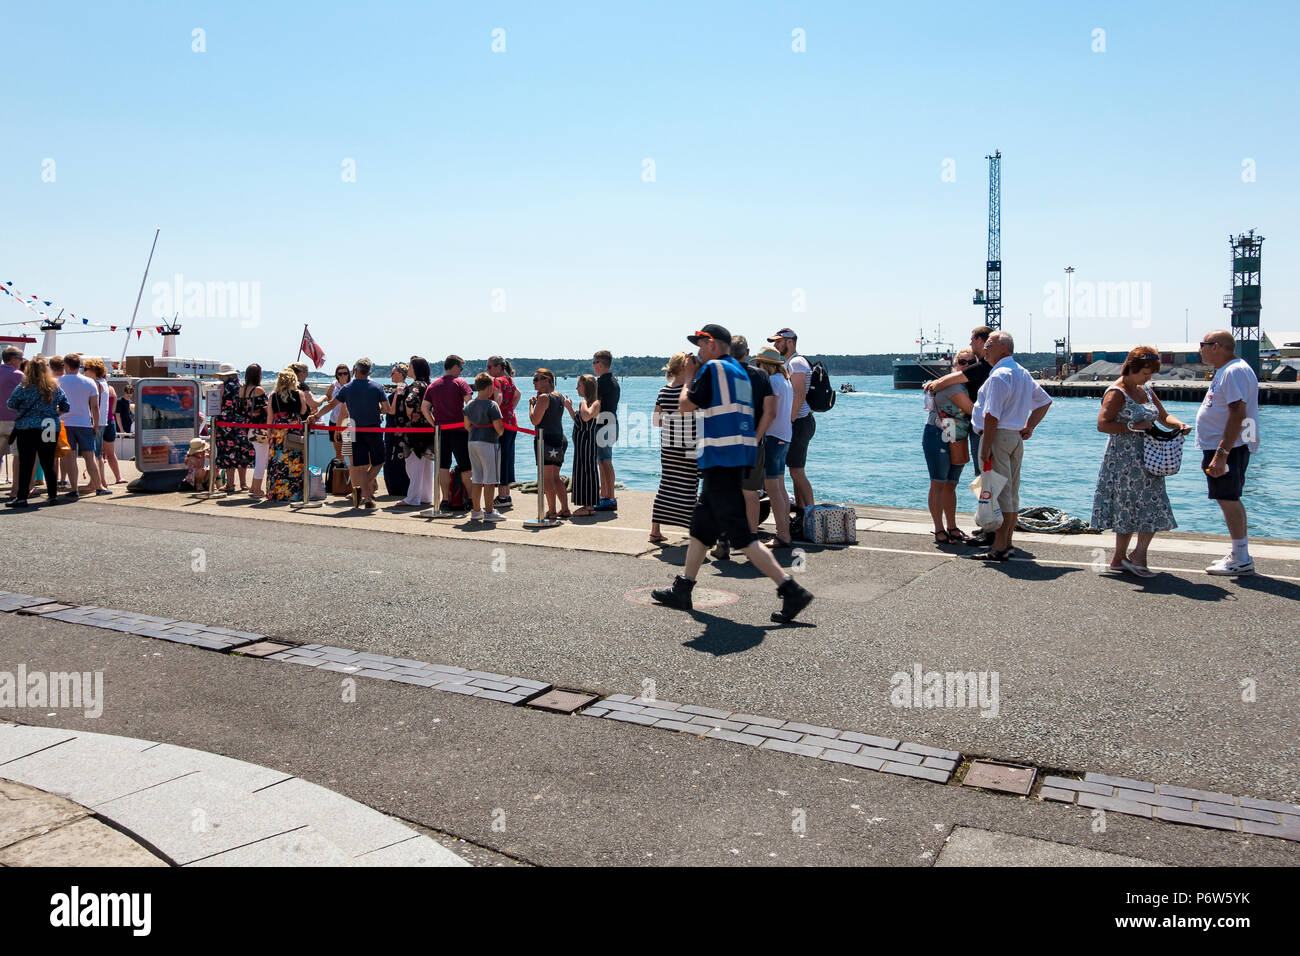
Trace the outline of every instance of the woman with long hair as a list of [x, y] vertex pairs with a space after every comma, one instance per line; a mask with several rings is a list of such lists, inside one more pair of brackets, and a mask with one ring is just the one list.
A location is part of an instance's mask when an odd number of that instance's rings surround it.
[[[239, 491], [248, 492], [247, 468], [255, 464], [255, 454], [250, 430], [236, 427], [228, 428], [216, 427], [216, 457], [212, 467], [224, 471], [226, 492], [233, 492], [235, 488], [234, 478], [237, 470], [239, 481]], [[231, 365], [223, 365], [217, 375], [223, 381], [219, 419], [235, 424], [246, 424], [243, 394], [237, 370]]]
[[[285, 447], [286, 429], [271, 429], [269, 439], [269, 458], [267, 472], [268, 500], [296, 501], [301, 499], [303, 490], [303, 462], [301, 452]], [[299, 389], [297, 376], [292, 369], [286, 368], [278, 374], [274, 391], [270, 399], [271, 424], [285, 424], [300, 425], [306, 412], [306, 403]]]
[[688, 366], [691, 353], [680, 351], [671, 356], [663, 370], [668, 381], [659, 391], [652, 414], [652, 425], [660, 429], [661, 478], [652, 508], [652, 523], [649, 541], [656, 544], [666, 543], [667, 539], [661, 532], [661, 524], [689, 528], [692, 513], [698, 496], [699, 477], [695, 449], [696, 442], [695, 419], [693, 415], [682, 415], [678, 410], [678, 402], [682, 389], [688, 385]]
[[[270, 423], [269, 398], [261, 385], [262, 367], [255, 363], [247, 366], [243, 383], [238, 394], [240, 411], [243, 420], [248, 423]], [[250, 497], [257, 499], [264, 498], [263, 484], [268, 464], [269, 455], [268, 432], [248, 429], [254, 455], [254, 466]]]
[[13, 433], [18, 455], [17, 474], [13, 483], [14, 494], [7, 506], [15, 508], [28, 507], [28, 497], [32, 474], [39, 459], [45, 478], [49, 503], [57, 504], [58, 474], [55, 463], [59, 432], [59, 416], [71, 410], [69, 402], [51, 374], [46, 359], [39, 355], [27, 360], [23, 382], [15, 387], [7, 402], [7, 407], [17, 413]]
[[[956, 526], [957, 484], [969, 457], [969, 436], [973, 404], [964, 383], [957, 383], [932, 394], [926, 392], [927, 420], [923, 428], [922, 449], [930, 480], [930, 487], [927, 501], [933, 524], [934, 544], [939, 545], [964, 545], [968, 543], [968, 536]], [[971, 348], [965, 348], [956, 353], [954, 371], [963, 372], [979, 361]]]
[[792, 413], [793, 409], [793, 387], [789, 379], [789, 373], [779, 352], [770, 346], [765, 346], [754, 356], [754, 365], [768, 374], [773, 393], [777, 400], [777, 414], [763, 438], [764, 489], [767, 493], [777, 534], [764, 544], [773, 548], [790, 548], [793, 544], [790, 529], [790, 514], [789, 499], [785, 484], [785, 470], [787, 451], [793, 435]]
[[543, 464], [544, 490], [548, 508], [546, 516], [548, 520], [571, 517], [566, 489], [560, 474], [568, 444], [562, 424], [565, 407], [562, 397], [555, 393], [555, 380], [553, 371], [538, 367], [532, 381], [538, 393], [529, 400], [530, 420], [537, 430], [534, 448], [535, 457], [540, 446]]
[[[1177, 528], [1165, 487], [1165, 477], [1150, 474], [1143, 465], [1144, 435], [1157, 424], [1187, 434], [1191, 428], [1168, 413], [1148, 383], [1161, 366], [1158, 352], [1152, 347], [1138, 347], [1129, 352], [1118, 379], [1104, 393], [1097, 421], [1098, 431], [1109, 435], [1095, 490], [1091, 528], [1115, 531], [1115, 546], [1108, 570], [1148, 578], [1157, 576], [1147, 566], [1147, 550], [1155, 533]], [[1138, 535], [1136, 545], [1130, 553], [1127, 548], [1134, 534]]]
[[[431, 506], [433, 493], [434, 435], [430, 433], [398, 433], [397, 453], [403, 458], [409, 481], [407, 493], [401, 504], [412, 507]], [[427, 427], [421, 412], [421, 402], [431, 380], [431, 370], [427, 359], [414, 354], [409, 360], [409, 373], [413, 381], [394, 394], [393, 401], [398, 427]]]
[[566, 395], [565, 406], [573, 420], [574, 452], [572, 480], [573, 503], [580, 507], [572, 513], [575, 517], [593, 515], [599, 499], [599, 473], [596, 442], [597, 417], [600, 412], [600, 402], [597, 396], [597, 382], [594, 375], [584, 374], [578, 378], [577, 389], [581, 402], [576, 411], [571, 400]]

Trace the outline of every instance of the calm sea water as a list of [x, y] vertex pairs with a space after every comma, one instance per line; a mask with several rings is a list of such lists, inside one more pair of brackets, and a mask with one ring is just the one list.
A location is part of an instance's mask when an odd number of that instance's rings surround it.
[[[925, 509], [929, 481], [920, 445], [925, 416], [919, 391], [895, 391], [889, 376], [834, 377], [835, 386], [846, 380], [859, 391], [840, 395], [832, 411], [818, 415], [807, 471], [818, 500]], [[1051, 506], [1089, 520], [1097, 475], [1107, 438], [1095, 429], [1099, 400], [1060, 397], [1025, 448], [1021, 495], [1022, 507]], [[1300, 407], [1261, 406], [1259, 420], [1261, 451], [1251, 459], [1244, 497], [1253, 537], [1300, 538]], [[617, 478], [633, 490], [656, 490], [659, 477], [658, 436], [648, 423], [661, 378], [623, 378], [619, 413], [623, 428], [615, 459]], [[1179, 531], [1226, 533], [1219, 507], [1206, 497], [1206, 483], [1191, 441], [1190, 435], [1181, 473], [1166, 480]], [[959, 510], [974, 511], [974, 497], [966, 486], [974, 474], [968, 465], [958, 492]], [[1171, 414], [1194, 425], [1197, 403], [1171, 402], [1165, 405]], [[577, 383], [572, 378], [558, 383], [560, 390], [573, 394]], [[520, 473], [526, 471], [523, 452], [519, 455]]]

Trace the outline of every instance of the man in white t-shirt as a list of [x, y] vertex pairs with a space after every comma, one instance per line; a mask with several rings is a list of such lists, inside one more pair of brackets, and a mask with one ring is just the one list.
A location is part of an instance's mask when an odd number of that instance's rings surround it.
[[1215, 367], [1214, 378], [1198, 411], [1196, 422], [1196, 443], [1203, 455], [1202, 467], [1207, 477], [1209, 497], [1217, 501], [1224, 514], [1232, 542], [1232, 553], [1206, 568], [1207, 573], [1215, 575], [1254, 574], [1254, 566], [1248, 550], [1247, 517], [1241, 497], [1250, 456], [1258, 451], [1258, 379], [1248, 363], [1235, 356], [1235, 340], [1230, 332], [1222, 330], [1208, 333], [1199, 344], [1202, 362]]
[[65, 470], [73, 484], [68, 497], [74, 500], [79, 496], [76, 484], [78, 455], [86, 464], [91, 487], [96, 495], [112, 493], [100, 482], [95, 457], [95, 435], [99, 414], [99, 391], [96, 382], [81, 372], [81, 359], [77, 353], [64, 356], [65, 374], [57, 380], [72, 408], [61, 417], [71, 450], [64, 456]]
[[786, 464], [790, 474], [797, 508], [801, 510], [815, 503], [812, 486], [805, 472], [808, 447], [815, 432], [815, 415], [806, 400], [812, 366], [797, 350], [797, 334], [788, 326], [767, 339], [784, 358], [793, 394], [791, 415], [792, 435], [787, 453]]

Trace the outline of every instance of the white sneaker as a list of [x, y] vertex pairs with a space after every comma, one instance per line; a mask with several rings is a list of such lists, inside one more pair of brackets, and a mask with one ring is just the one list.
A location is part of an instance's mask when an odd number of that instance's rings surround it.
[[1230, 555], [1213, 563], [1205, 569], [1207, 574], [1223, 576], [1229, 576], [1255, 574], [1255, 567], [1252, 559], [1248, 559], [1243, 562], [1237, 562]]
[[481, 521], [484, 517], [484, 512], [475, 510], [471, 512], [471, 520], [477, 521]]
[[506, 520], [506, 516], [495, 510], [484, 514], [484, 521], [497, 522]]

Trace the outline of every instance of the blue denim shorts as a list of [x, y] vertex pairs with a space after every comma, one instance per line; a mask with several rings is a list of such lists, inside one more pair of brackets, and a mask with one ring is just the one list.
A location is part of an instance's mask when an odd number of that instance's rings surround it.
[[617, 418], [611, 423], [607, 424], [603, 421], [599, 422], [596, 432], [596, 456], [598, 462], [612, 462], [614, 446], [617, 441], [619, 428]]
[[96, 452], [96, 429], [89, 427], [65, 426], [69, 446], [73, 452], [80, 454], [88, 452], [92, 454]]
[[942, 430], [933, 424], [926, 424], [923, 435], [922, 445], [930, 479], [937, 482], [956, 483], [960, 478], [965, 465], [952, 465], [948, 443], [943, 440]]
[[777, 478], [782, 476], [785, 470], [787, 454], [790, 444], [771, 435], [766, 435], [763, 440], [765, 457], [764, 466], [765, 478]]

